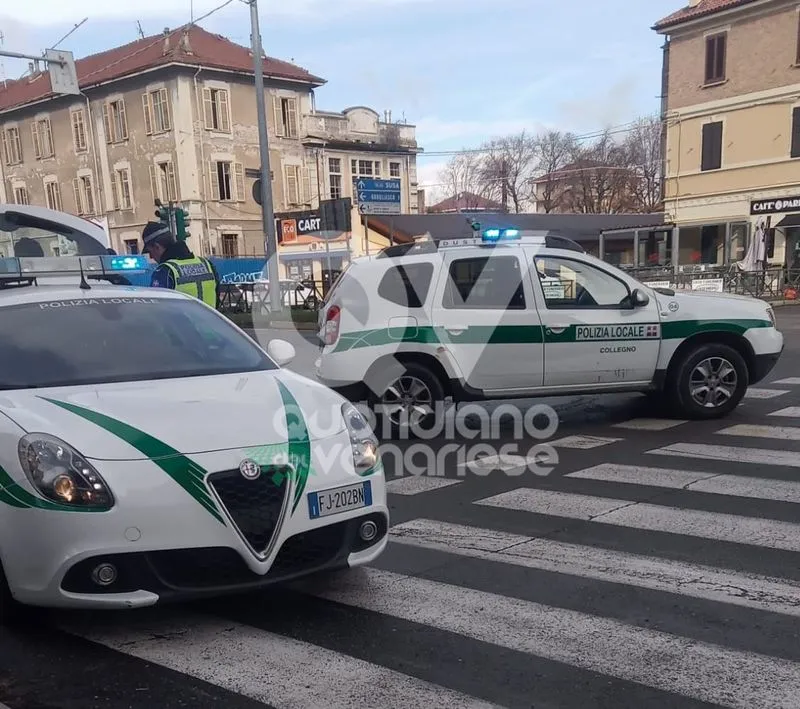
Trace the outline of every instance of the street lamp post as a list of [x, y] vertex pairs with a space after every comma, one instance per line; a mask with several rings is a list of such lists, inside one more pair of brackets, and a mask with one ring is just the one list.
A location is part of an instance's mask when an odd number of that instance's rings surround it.
[[265, 238], [265, 249], [267, 260], [269, 284], [270, 310], [274, 315], [282, 310], [282, 303], [279, 274], [278, 248], [272, 197], [271, 175], [263, 73], [262, 46], [259, 25], [257, 0], [244, 0], [250, 7], [252, 53], [254, 61], [255, 85], [260, 153], [261, 173], [260, 185], [263, 229]]

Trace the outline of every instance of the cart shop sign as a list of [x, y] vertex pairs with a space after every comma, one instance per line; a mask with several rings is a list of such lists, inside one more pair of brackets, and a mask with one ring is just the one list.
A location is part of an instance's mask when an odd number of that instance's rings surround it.
[[800, 195], [787, 197], [751, 201], [751, 215], [770, 214], [789, 212], [800, 212]]

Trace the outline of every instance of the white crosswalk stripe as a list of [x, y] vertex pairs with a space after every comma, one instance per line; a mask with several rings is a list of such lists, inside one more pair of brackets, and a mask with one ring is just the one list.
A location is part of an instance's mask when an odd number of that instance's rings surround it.
[[787, 407], [774, 412], [769, 414], [770, 416], [779, 417], [796, 418], [800, 417], [800, 407]]
[[[736, 446], [680, 441], [644, 452], [645, 459], [667, 465], [602, 462], [541, 481], [529, 474], [483, 493], [474, 476], [454, 480], [429, 475], [387, 479], [390, 495], [445, 495], [456, 485], [469, 512], [456, 523], [434, 505], [398, 499], [396, 504], [425, 512], [403, 512], [391, 528], [388, 554], [371, 568], [296, 582], [290, 587], [301, 603], [321, 604], [371, 631], [364, 644], [391, 645], [392, 667], [348, 653], [325, 636], [311, 642], [269, 631], [269, 607], [255, 627], [234, 615], [158, 610], [133, 623], [105, 622], [61, 624], [66, 631], [132, 657], [147, 661], [280, 709], [348, 709], [360, 706], [484, 708], [507, 706], [501, 686], [474, 695], [475, 685], [451, 676], [446, 686], [433, 683], [422, 670], [436, 660], [417, 656], [398, 639], [402, 631], [446, 638], [457, 651], [475, 646], [489, 664], [494, 653], [518, 653], [521, 662], [556, 662], [578, 686], [595, 672], [611, 681], [630, 683], [630, 692], [652, 691], [651, 705], [688, 706], [691, 700], [739, 709], [797, 709], [800, 692], [800, 654], [792, 640], [800, 629], [800, 475], [800, 427], [722, 423], [708, 435], [735, 439]], [[618, 438], [575, 434], [554, 444], [619, 457]], [[568, 700], [543, 690], [528, 703], [575, 708], [596, 705], [597, 697]], [[688, 427], [635, 418], [616, 430], [682, 432]], [[764, 625], [785, 629], [788, 648], [764, 634]], [[582, 588], [582, 603], [560, 597], [560, 588]], [[800, 407], [779, 410], [769, 416], [800, 417]], [[617, 596], [628, 606], [614, 614], [607, 609]], [[757, 566], [763, 556], [772, 554], [780, 564]], [[521, 573], [539, 580], [521, 590]], [[684, 543], [673, 556], [666, 538]], [[639, 706], [648, 702], [622, 699], [618, 705]], [[681, 617], [672, 631], [668, 613]], [[711, 616], [708, 628], [693, 618]], [[548, 595], [548, 578], [560, 587]], [[324, 613], [316, 606], [314, 624]], [[545, 671], [529, 670], [534, 679]], [[471, 568], [462, 575], [449, 570]]]
[[745, 398], [754, 399], [770, 399], [789, 393], [789, 390], [769, 389], [749, 387], [746, 392]]

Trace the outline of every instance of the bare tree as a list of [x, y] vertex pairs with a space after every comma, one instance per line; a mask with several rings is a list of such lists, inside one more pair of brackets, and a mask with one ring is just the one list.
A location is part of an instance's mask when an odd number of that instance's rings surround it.
[[493, 199], [501, 202], [505, 210], [520, 213], [533, 201], [532, 180], [535, 172], [537, 160], [535, 137], [523, 131], [522, 133], [492, 140], [483, 146], [487, 150], [481, 162], [481, 172], [482, 182]]
[[534, 144], [535, 172], [538, 176], [531, 184], [531, 189], [539, 210], [549, 213], [555, 210], [559, 205], [563, 182], [563, 175], [559, 175], [559, 171], [565, 168], [575, 153], [577, 142], [574, 134], [555, 131], [549, 131], [536, 137]]
[[456, 199], [460, 199], [465, 202], [461, 206], [465, 208], [474, 208], [480, 206], [478, 202], [480, 197], [486, 197], [486, 187], [483, 181], [481, 157], [479, 153], [464, 152], [453, 156], [447, 164], [439, 174], [439, 179], [447, 195]]
[[656, 115], [639, 119], [625, 140], [626, 159], [636, 177], [631, 186], [632, 196], [638, 211], [649, 213], [660, 211], [662, 207], [661, 191], [663, 158], [662, 151], [662, 122]]

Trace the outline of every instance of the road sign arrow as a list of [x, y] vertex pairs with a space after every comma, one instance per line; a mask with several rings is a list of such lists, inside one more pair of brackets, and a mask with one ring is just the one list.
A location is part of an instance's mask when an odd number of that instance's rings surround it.
[[360, 180], [357, 184], [359, 190], [364, 189], [365, 184], [363, 180]]

